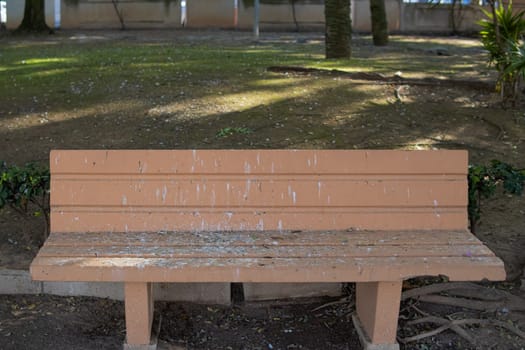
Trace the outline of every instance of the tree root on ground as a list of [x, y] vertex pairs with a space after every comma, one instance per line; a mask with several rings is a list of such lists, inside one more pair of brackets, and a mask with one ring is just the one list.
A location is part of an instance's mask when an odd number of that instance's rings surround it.
[[[402, 293], [402, 300], [413, 299], [417, 301], [463, 308], [484, 312], [505, 311], [525, 311], [525, 300], [521, 297], [499, 289], [491, 288], [468, 282], [456, 282], [452, 283], [439, 283], [408, 290]], [[525, 340], [525, 332], [512, 324], [494, 319], [477, 318], [457, 319], [449, 319], [432, 315], [427, 312], [421, 310], [415, 304], [408, 306], [424, 317], [406, 322], [407, 326], [429, 323], [439, 325], [435, 329], [412, 336], [397, 339], [402, 343], [415, 342], [438, 334], [447, 330], [453, 331], [460, 337], [476, 347], [479, 343], [463, 326], [490, 326], [502, 328]], [[448, 295], [438, 295], [444, 292]]]
[[444, 86], [457, 87], [459, 86], [472, 89], [490, 92], [494, 92], [494, 83], [481, 81], [470, 80], [448, 79], [426, 78], [419, 79], [411, 78], [404, 78], [398, 75], [391, 76], [387, 76], [378, 73], [360, 72], [348, 72], [335, 69], [330, 70], [313, 68], [308, 68], [297, 66], [269, 66], [266, 71], [278, 73], [304, 75], [309, 74], [328, 75], [357, 80], [375, 81], [376, 82], [395, 85], [409, 85], [432, 86]]
[[327, 307], [335, 305], [344, 304], [348, 304], [347, 306], [348, 308], [352, 308], [354, 306], [354, 302], [352, 301], [352, 297], [350, 294], [349, 296], [345, 296], [345, 297], [338, 300], [326, 303], [315, 308], [311, 310], [313, 312], [318, 311]]
[[[404, 292], [402, 295], [402, 301], [411, 298], [416, 298], [420, 301], [443, 305], [466, 308], [479, 311], [490, 312], [505, 308], [510, 311], [525, 311], [525, 300], [520, 297], [499, 289], [487, 288], [473, 283], [463, 282], [457, 282], [453, 283], [439, 283], [412, 289]], [[434, 295], [445, 291], [450, 296]]]
[[450, 329], [473, 345], [477, 345], [477, 341], [460, 326], [465, 325], [490, 325], [503, 328], [518, 336], [523, 339], [525, 339], [525, 332], [510, 324], [498, 320], [484, 319], [469, 319], [449, 320], [441, 317], [431, 316], [427, 316], [422, 318], [407, 322], [407, 325], [413, 325], [425, 323], [433, 323], [441, 326], [433, 330], [409, 337], [403, 338], [398, 338], [398, 341], [402, 343], [407, 343], [421, 340], [428, 337], [436, 335], [446, 330]]

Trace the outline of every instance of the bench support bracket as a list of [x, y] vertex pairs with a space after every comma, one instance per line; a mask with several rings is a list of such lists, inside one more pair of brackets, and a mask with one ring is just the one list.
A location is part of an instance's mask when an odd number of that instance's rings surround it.
[[125, 294], [125, 312], [127, 336], [127, 342], [124, 349], [156, 349], [156, 342], [152, 342], [151, 337], [151, 331], [152, 327], [154, 306], [152, 288], [152, 283], [140, 282], [128, 282], [124, 284]]
[[402, 280], [395, 282], [364, 282], [356, 283], [356, 309], [357, 317], [354, 318], [354, 323], [360, 334], [361, 341], [366, 349], [378, 349], [390, 350], [399, 349], [396, 339], [398, 318], [402, 286]]

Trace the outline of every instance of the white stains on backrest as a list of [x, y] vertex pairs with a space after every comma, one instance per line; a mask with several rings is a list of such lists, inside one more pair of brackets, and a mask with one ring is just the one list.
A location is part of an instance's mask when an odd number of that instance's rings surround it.
[[283, 230], [283, 224], [282, 220], [279, 220], [278, 223], [277, 228], [279, 232], [282, 232]]
[[146, 163], [144, 162], [138, 161], [138, 170], [140, 174], [144, 173], [146, 171], [147, 167]]
[[246, 181], [244, 194], [243, 196], [244, 200], [247, 200], [251, 189], [251, 179], [247, 179]]
[[[85, 153], [76, 158], [71, 169], [62, 164], [70, 159], [61, 153], [52, 155], [52, 169], [59, 163], [53, 178], [54, 193], [61, 193], [61, 197], [54, 196], [55, 217], [67, 216], [58, 230], [65, 231], [87, 226], [84, 222], [100, 221], [96, 229], [123, 230], [126, 223], [132, 232], [140, 229], [147, 220], [149, 228], [175, 225], [180, 230], [190, 229], [191, 221], [195, 220], [194, 230], [209, 229], [238, 230], [241, 224], [247, 229], [281, 230], [329, 226], [333, 216], [337, 217], [337, 223], [348, 222], [350, 226], [375, 225], [374, 217], [386, 216], [388, 220], [396, 220], [406, 211], [409, 215], [428, 218], [428, 226], [440, 224], [447, 217], [460, 215], [458, 193], [464, 190], [455, 184], [463, 179], [456, 173], [443, 177], [441, 173], [419, 174], [416, 167], [411, 174], [404, 168], [385, 173], [376, 169], [374, 151], [370, 153], [365, 165], [361, 159], [347, 162], [323, 151], [282, 155], [282, 151], [271, 154], [264, 150], [233, 154], [222, 151], [215, 154], [210, 151], [190, 150], [165, 157], [165, 150], [153, 156], [125, 154], [122, 159], [110, 153], [108, 160]], [[100, 182], [105, 182], [104, 195], [94, 196], [95, 190]], [[449, 191], [456, 197], [450, 199], [442, 193], [449, 193], [448, 186], [457, 189]], [[98, 207], [90, 213], [85, 208], [86, 204]], [[193, 211], [201, 211], [202, 218], [192, 217]], [[78, 224], [71, 219], [77, 214], [82, 220]], [[252, 217], [251, 212], [258, 212], [259, 217]], [[386, 158], [387, 165], [391, 167], [390, 158]], [[107, 218], [114, 221], [106, 226]], [[355, 157], [349, 151], [349, 158]], [[189, 173], [193, 165], [194, 173]]]
[[214, 207], [215, 207], [216, 199], [216, 194], [215, 190], [212, 190], [211, 193], [211, 206]]
[[251, 164], [250, 166], [249, 162], [244, 162], [244, 173], [246, 174], [250, 174], [251, 172]]
[[264, 221], [263, 219], [259, 219], [259, 221], [257, 225], [256, 226], [256, 230], [261, 231], [265, 230], [264, 229]]
[[439, 218], [440, 217], [439, 206], [438, 202], [435, 198], [433, 201], [434, 208], [434, 212], [435, 216]]
[[163, 204], [166, 202], [167, 192], [168, 194], [168, 189], [166, 185], [164, 185], [162, 193], [162, 202]]

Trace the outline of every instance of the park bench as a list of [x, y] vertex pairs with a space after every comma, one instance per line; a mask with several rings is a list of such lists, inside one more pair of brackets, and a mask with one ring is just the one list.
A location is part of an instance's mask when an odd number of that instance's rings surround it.
[[124, 287], [127, 336], [125, 348], [156, 348], [152, 339], [153, 305], [152, 284], [160, 282], [293, 282], [356, 282], [356, 312], [354, 322], [364, 347], [368, 349], [397, 349], [396, 334], [403, 280], [413, 277], [446, 275], [452, 280], [501, 280], [505, 278], [503, 263], [468, 230], [467, 207], [467, 151], [302, 150], [76, 150], [51, 152], [51, 234], [30, 266], [34, 280], [55, 281], [92, 281], [123, 282]]

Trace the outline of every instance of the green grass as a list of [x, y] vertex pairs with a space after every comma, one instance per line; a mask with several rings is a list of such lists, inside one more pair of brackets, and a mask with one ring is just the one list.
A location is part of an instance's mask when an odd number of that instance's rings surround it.
[[[476, 49], [480, 46], [473, 41], [452, 40], [448, 47], [454, 55], [445, 57], [428, 54], [427, 49], [435, 39], [429, 38], [419, 50], [416, 42], [408, 42], [402, 37], [393, 37], [391, 45], [385, 48], [373, 48], [368, 37], [354, 41], [354, 54], [351, 59], [325, 60], [323, 43], [267, 42], [253, 43], [189, 41], [148, 43], [136, 41], [73, 42], [66, 40], [47, 42], [7, 42], [0, 52], [0, 148], [6, 149], [3, 159], [19, 162], [34, 160], [46, 161], [49, 148], [266, 148], [298, 148], [409, 147], [415, 142], [427, 142], [409, 132], [398, 138], [407, 114], [426, 115], [429, 109], [435, 108], [435, 114], [442, 114], [443, 104], [406, 100], [404, 105], [395, 105], [393, 87], [322, 75], [292, 75], [267, 72], [269, 66], [297, 66], [350, 71], [374, 72], [391, 75], [400, 70], [405, 77], [446, 76], [458, 78], [486, 71], [484, 56]], [[377, 134], [385, 128], [393, 136]], [[437, 117], [435, 125], [445, 125]], [[450, 134], [460, 130], [451, 128]], [[227, 131], [216, 137], [220, 130]]]
[[[205, 81], [220, 80], [239, 86], [253, 86], [254, 80], [258, 89], [264, 89], [265, 79], [275, 80], [274, 75], [264, 73], [266, 67], [274, 65], [295, 65], [327, 69], [339, 69], [349, 71], [372, 71], [392, 75], [395, 71], [448, 75], [453, 75], [475, 69], [483, 70], [483, 61], [478, 58], [470, 62], [460, 57], [454, 58], [430, 57], [422, 51], [404, 53], [381, 51], [359, 56], [362, 50], [354, 50], [355, 57], [349, 60], [323, 60], [323, 45], [280, 44], [243, 47], [236, 46], [188, 45], [117, 43], [107, 43], [99, 44], [89, 43], [85, 44], [31, 45], [6, 45], [0, 57], [0, 94], [16, 101], [23, 101], [44, 91], [49, 95], [49, 99], [69, 100], [76, 104], [83, 104], [111, 97], [127, 96], [135, 91], [153, 93], [164, 85], [173, 88], [199, 86]], [[210, 88], [198, 91], [197, 95], [218, 92]], [[278, 87], [279, 83], [275, 84], [266, 88], [273, 89]]]

